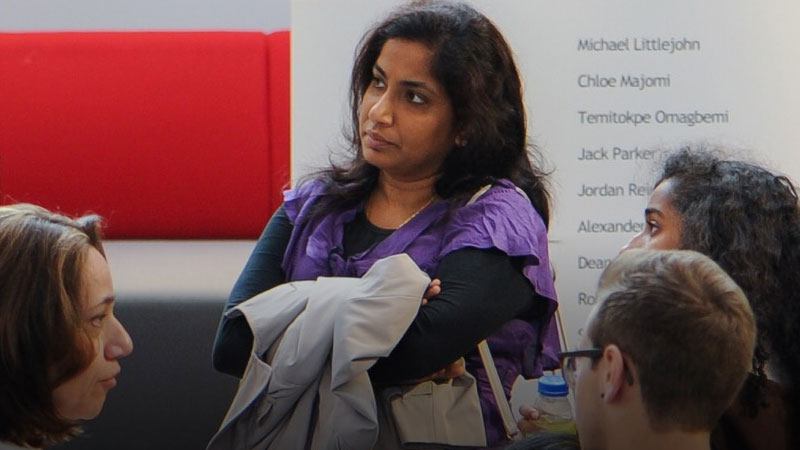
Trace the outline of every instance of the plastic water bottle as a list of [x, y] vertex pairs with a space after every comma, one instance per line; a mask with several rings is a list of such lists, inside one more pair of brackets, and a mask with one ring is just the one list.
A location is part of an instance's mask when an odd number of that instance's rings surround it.
[[573, 414], [568, 398], [568, 387], [564, 379], [561, 375], [544, 375], [538, 379], [538, 396], [535, 401], [533, 406], [537, 409], [540, 415], [535, 423], [539, 426], [547, 430], [561, 432], [576, 433]]

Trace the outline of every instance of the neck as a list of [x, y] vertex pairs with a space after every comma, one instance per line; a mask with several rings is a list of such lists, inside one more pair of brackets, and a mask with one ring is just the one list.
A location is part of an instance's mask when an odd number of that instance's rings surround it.
[[646, 435], [633, 436], [631, 435], [619, 436], [621, 439], [616, 442], [609, 442], [608, 449], [631, 450], [649, 449], [650, 450], [672, 450], [676, 449], [689, 450], [710, 450], [710, 434], [706, 432], [684, 433], [686, 432], [671, 432], [669, 433], [654, 433]]
[[685, 432], [677, 430], [665, 431], [657, 431], [648, 426], [625, 426], [621, 423], [613, 433], [607, 433], [606, 449], [633, 450], [647, 449], [652, 450], [670, 450], [674, 449], [691, 450], [710, 450], [710, 432], [706, 431]]
[[640, 386], [638, 382], [635, 386], [624, 390], [613, 407], [606, 408], [603, 415], [602, 426], [603, 430], [603, 448], [609, 450], [670, 450], [674, 449], [689, 450], [710, 450], [710, 431], [706, 430], [687, 432], [680, 429], [675, 425], [668, 424], [664, 427], [653, 427], [647, 409], [641, 399]]
[[368, 220], [373, 224], [382, 228], [395, 229], [400, 227], [412, 219], [435, 199], [435, 192], [434, 188], [435, 180], [434, 176], [413, 180], [400, 180], [381, 173], [376, 186], [368, 198], [365, 209]]
[[379, 176], [377, 185], [373, 191], [372, 196], [377, 200], [388, 203], [411, 209], [418, 208], [430, 201], [435, 194], [434, 188], [436, 177], [432, 176], [414, 180], [403, 180], [394, 178], [382, 172]]

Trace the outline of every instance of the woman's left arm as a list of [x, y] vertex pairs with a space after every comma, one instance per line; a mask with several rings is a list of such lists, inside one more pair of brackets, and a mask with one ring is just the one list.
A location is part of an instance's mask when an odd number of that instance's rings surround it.
[[478, 343], [511, 319], [527, 314], [533, 314], [536, 308], [534, 290], [529, 280], [522, 274], [518, 261], [497, 249], [481, 249], [467, 247], [449, 253], [442, 260], [435, 275], [441, 282], [441, 293], [433, 298], [422, 308], [401, 340], [389, 356], [378, 361], [369, 372], [372, 380], [378, 382], [395, 383], [424, 377], [441, 369], [472, 350]]
[[290, 238], [293, 227], [286, 213], [284, 205], [281, 205], [275, 212], [262, 233], [242, 272], [234, 285], [219, 324], [212, 351], [212, 360], [214, 368], [218, 371], [239, 377], [243, 375], [249, 360], [254, 337], [250, 328], [243, 315], [230, 319], [224, 313], [247, 299], [286, 281], [281, 262]]

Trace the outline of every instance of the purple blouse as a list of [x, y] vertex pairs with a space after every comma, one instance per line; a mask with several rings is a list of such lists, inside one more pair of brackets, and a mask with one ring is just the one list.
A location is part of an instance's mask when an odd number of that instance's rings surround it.
[[[531, 379], [540, 376], [543, 369], [555, 368], [560, 347], [553, 314], [556, 307], [556, 295], [549, 261], [546, 230], [543, 220], [527, 198], [518, 192], [512, 182], [504, 179], [498, 181], [474, 202], [448, 211], [448, 203], [442, 199], [434, 202], [375, 246], [346, 259], [342, 256], [344, 225], [353, 220], [363, 205], [358, 205], [309, 220], [305, 220], [316, 199], [324, 194], [324, 187], [320, 181], [312, 181], [285, 192], [284, 208], [294, 227], [282, 264], [288, 281], [315, 279], [320, 276], [362, 276], [376, 260], [399, 253], [407, 253], [428, 276], [433, 276], [441, 259], [450, 252], [467, 247], [482, 249], [496, 248], [510, 256], [522, 258], [523, 273], [532, 284], [537, 294], [550, 304], [544, 317], [510, 320], [487, 338], [508, 397], [519, 374]], [[486, 375], [477, 352], [466, 355], [467, 370], [477, 378], [487, 435], [487, 441], [490, 445], [502, 442], [505, 432]]]

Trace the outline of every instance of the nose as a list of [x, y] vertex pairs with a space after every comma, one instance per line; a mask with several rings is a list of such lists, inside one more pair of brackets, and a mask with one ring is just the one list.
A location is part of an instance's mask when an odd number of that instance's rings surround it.
[[373, 123], [385, 125], [391, 125], [393, 122], [393, 114], [391, 101], [388, 90], [376, 98], [374, 103], [369, 107], [368, 116]]
[[129, 335], [123, 326], [116, 317], [113, 317], [111, 328], [107, 342], [104, 351], [106, 360], [115, 360], [129, 355], [133, 349], [133, 343]]
[[620, 249], [619, 254], [627, 250], [635, 248], [641, 248], [642, 246], [641, 240], [643, 235], [644, 231], [642, 231], [634, 236], [624, 245]]

